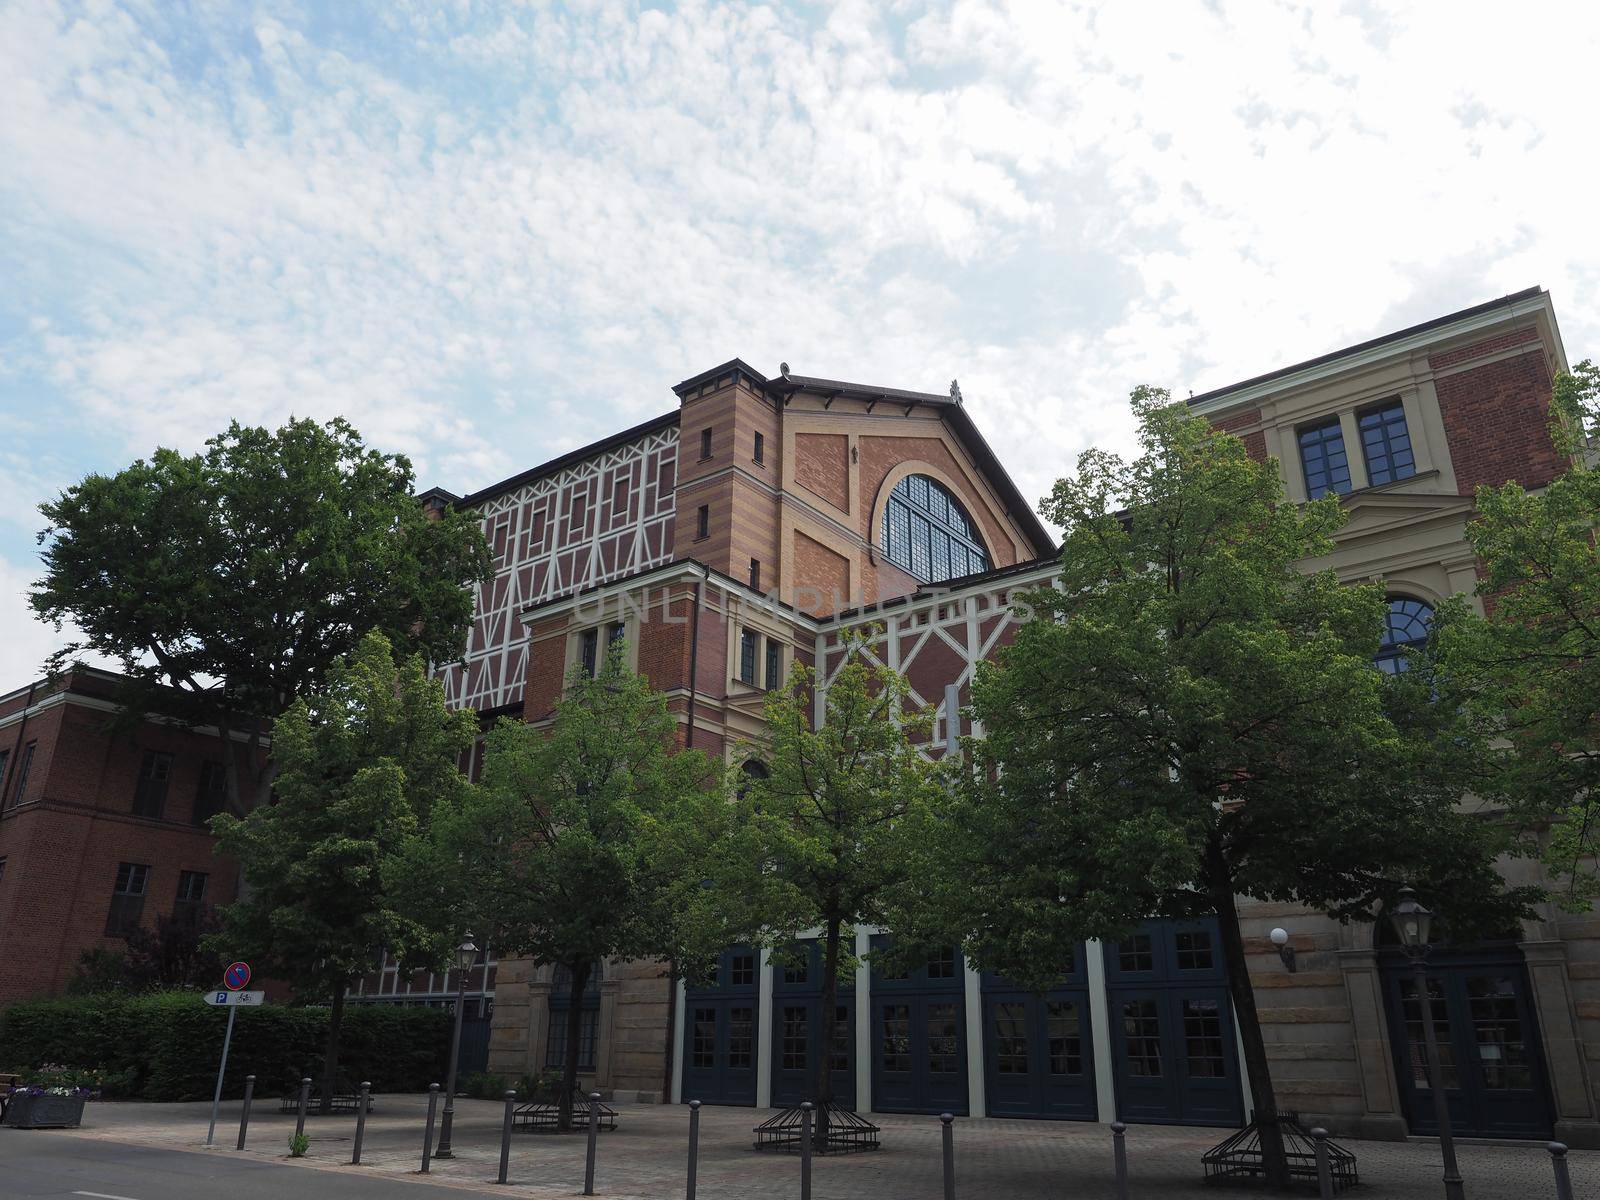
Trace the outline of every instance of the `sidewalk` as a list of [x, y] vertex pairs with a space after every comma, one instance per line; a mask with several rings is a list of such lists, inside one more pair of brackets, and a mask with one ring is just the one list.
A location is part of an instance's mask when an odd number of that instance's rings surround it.
[[[355, 1116], [308, 1117], [309, 1154], [295, 1164], [314, 1171], [354, 1172], [499, 1195], [555, 1197], [582, 1193], [586, 1136], [513, 1134], [509, 1189], [495, 1186], [503, 1105], [489, 1101], [457, 1100], [454, 1137], [455, 1159], [433, 1161], [429, 1176], [418, 1175], [427, 1097], [385, 1094], [368, 1117], [362, 1167], [350, 1167]], [[955, 1125], [957, 1194], [963, 1198], [992, 1197], [1008, 1200], [1110, 1200], [1113, 1184], [1110, 1134], [1104, 1126], [1083, 1123], [960, 1118]], [[883, 1148], [877, 1152], [813, 1160], [813, 1190], [816, 1200], [938, 1200], [943, 1196], [938, 1118], [881, 1115]], [[599, 1136], [595, 1194], [626, 1200], [668, 1200], [684, 1196], [688, 1111], [684, 1106], [617, 1104], [619, 1129]], [[769, 1113], [752, 1109], [706, 1107], [702, 1110], [698, 1196], [704, 1200], [792, 1200], [800, 1194], [797, 1157], [752, 1152], [751, 1128]], [[240, 1103], [224, 1104], [213, 1149], [203, 1148], [209, 1103], [98, 1103], [88, 1106], [82, 1131], [34, 1136], [107, 1139], [234, 1156]], [[1239, 1194], [1201, 1186], [1200, 1154], [1222, 1138], [1226, 1131], [1133, 1125], [1127, 1134], [1132, 1197], [1192, 1200]], [[1543, 1143], [1460, 1144], [1457, 1153], [1471, 1200], [1544, 1200], [1556, 1196], [1551, 1163]], [[1357, 1156], [1362, 1186], [1351, 1195], [1389, 1200], [1437, 1200], [1442, 1194], [1437, 1143], [1344, 1142]], [[296, 1118], [278, 1113], [275, 1098], [254, 1104], [245, 1156], [288, 1163], [287, 1144]], [[1576, 1200], [1600, 1200], [1600, 1152], [1572, 1151], [1569, 1158]], [[306, 1177], [306, 1194], [315, 1197], [314, 1175]], [[0, 1138], [30, 1134], [0, 1129]]]

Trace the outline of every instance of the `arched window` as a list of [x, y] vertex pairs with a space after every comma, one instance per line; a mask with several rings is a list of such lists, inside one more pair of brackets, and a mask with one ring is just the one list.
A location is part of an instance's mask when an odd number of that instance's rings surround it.
[[752, 780], [765, 780], [770, 778], [770, 771], [764, 762], [756, 758], [748, 758], [741, 765], [741, 778], [736, 787], [737, 796], [742, 799], [746, 795]]
[[1423, 601], [1407, 597], [1390, 597], [1385, 625], [1375, 664], [1387, 674], [1397, 674], [1409, 669], [1405, 654], [1406, 648], [1425, 646], [1430, 634], [1434, 611], [1432, 606]]
[[881, 546], [887, 559], [924, 583], [934, 583], [988, 570], [991, 563], [975, 526], [958, 500], [944, 486], [927, 476], [913, 474], [903, 479], [892, 489], [883, 516]]

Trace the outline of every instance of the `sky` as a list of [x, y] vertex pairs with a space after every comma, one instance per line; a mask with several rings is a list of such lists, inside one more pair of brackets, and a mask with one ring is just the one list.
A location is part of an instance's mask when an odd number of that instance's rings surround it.
[[373, 445], [412, 457], [420, 484], [464, 493], [673, 407], [672, 383], [738, 355], [755, 367], [943, 393], [958, 378], [970, 412], [1028, 497], [1040, 497], [1087, 446], [1130, 444], [1127, 392], [1143, 382], [1196, 393], [1538, 283], [1551, 291], [1570, 360], [1600, 354], [1600, 241], [1594, 227], [1593, 123], [1600, 106], [1600, 6], [1587, 4], [1055, 3], [624, 4], [0, 2], [0, 692], [26, 682], [63, 635], [31, 620], [23, 596], [37, 572], [38, 504], [92, 471], [113, 471], [163, 445], [193, 451], [232, 420], [273, 426], [291, 415], [347, 416]]

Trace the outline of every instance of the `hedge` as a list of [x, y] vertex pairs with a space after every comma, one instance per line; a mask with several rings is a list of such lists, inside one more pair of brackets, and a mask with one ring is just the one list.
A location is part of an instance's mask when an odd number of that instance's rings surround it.
[[[224, 1009], [209, 1007], [196, 993], [166, 993], [135, 996], [93, 996], [17, 1002], [0, 1011], [0, 1071], [23, 1070], [50, 1064], [95, 1071], [105, 1076], [108, 1093], [157, 1101], [204, 1100], [212, 1095], [227, 1018]], [[354, 1005], [347, 1007], [341, 1028], [339, 1060], [341, 1073], [353, 1081], [370, 1080], [379, 1092], [421, 1091], [442, 1079], [447, 1064], [450, 1018], [443, 1010], [392, 1005]], [[256, 1074], [258, 1095], [276, 1095], [303, 1075], [320, 1079], [329, 1014], [328, 1009], [271, 1005], [238, 1010], [225, 1087], [227, 1096], [241, 1095], [245, 1074]]]

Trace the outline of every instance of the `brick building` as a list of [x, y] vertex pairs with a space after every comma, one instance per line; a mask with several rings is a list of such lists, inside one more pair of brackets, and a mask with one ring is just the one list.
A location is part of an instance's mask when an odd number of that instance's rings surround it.
[[[214, 839], [201, 822], [224, 808], [223, 744], [214, 730], [192, 729], [157, 719], [128, 721], [116, 702], [118, 676], [79, 667], [53, 683], [37, 682], [0, 696], [0, 1001], [60, 992], [71, 979], [83, 950], [120, 949], [132, 928], [153, 926], [158, 916], [195, 919], [205, 907], [230, 903], [237, 890], [237, 864], [214, 855]], [[232, 751], [247, 765], [245, 744], [236, 741]]]
[[[973, 667], [1013, 634], [1012, 592], [1052, 578], [1051, 539], [985, 444], [960, 397], [761, 372], [736, 359], [677, 385], [677, 410], [471, 496], [430, 498], [480, 509], [497, 561], [464, 659], [440, 668], [454, 702], [546, 721], [568, 669], [591, 666], [611, 637], [625, 637], [635, 666], [667, 693], [685, 742], [728, 757], [762, 740], [761, 696], [796, 658], [831, 677], [845, 632], [881, 624], [871, 652], [907, 674], [920, 699], [936, 707], [935, 747], [972, 728], [961, 713]], [[1328, 564], [1350, 581], [1384, 579], [1393, 599], [1382, 669], [1399, 669], [1398, 647], [1422, 635], [1440, 599], [1474, 590], [1477, 566], [1463, 535], [1477, 484], [1513, 479], [1535, 487], [1565, 467], [1545, 433], [1552, 376], [1567, 366], [1549, 295], [1535, 288], [1194, 398], [1195, 408], [1280, 463], [1291, 500], [1335, 490], [1351, 514]], [[1083, 945], [1056, 992], [1033, 997], [946, 955], [906, 979], [882, 979], [865, 964], [840, 1002], [838, 1091], [864, 1109], [1233, 1125], [1251, 1111], [1222, 970], [1208, 922], [1154, 922], [1124, 945]], [[1600, 924], [1551, 911], [1499, 942], [1438, 957], [1434, 1017], [1458, 1064], [1450, 1097], [1467, 1132], [1600, 1144], [1593, 1075], [1600, 1062]], [[1247, 946], [1282, 1103], [1338, 1131], [1392, 1137], [1431, 1126], [1413, 1045], [1422, 1012], [1378, 926], [1342, 927], [1317, 914], [1244, 902]], [[715, 987], [685, 992], [654, 963], [602, 963], [584, 1026], [585, 1083], [621, 1095], [767, 1106], [801, 1100], [817, 1053], [816, 967], [775, 971], [763, 955], [735, 947], [725, 955]], [[563, 991], [548, 969], [504, 960], [493, 982], [492, 1068], [517, 1072], [559, 1061]], [[1300, 967], [1290, 974], [1265, 936], [1277, 924], [1289, 929]]]
[[[936, 708], [933, 751], [974, 728], [963, 712], [973, 668], [1014, 634], [1013, 592], [1053, 578], [1053, 542], [979, 433], [957, 387], [934, 394], [759, 371], [736, 359], [676, 385], [677, 405], [661, 416], [465, 497], [434, 489], [422, 501], [478, 510], [495, 559], [462, 660], [437, 666], [452, 704], [546, 722], [568, 670], [592, 668], [612, 638], [625, 637], [634, 665], [666, 694], [685, 743], [728, 758], [763, 741], [762, 696], [798, 659], [831, 678], [845, 633], [881, 625], [868, 648]], [[1193, 398], [1194, 408], [1279, 463], [1291, 501], [1335, 491], [1350, 514], [1325, 565], [1349, 581], [1383, 580], [1392, 599], [1381, 669], [1398, 670], [1442, 598], [1474, 590], [1478, 568], [1464, 534], [1476, 485], [1512, 479], [1536, 487], [1565, 467], [1546, 434], [1552, 377], [1567, 366], [1549, 294], [1534, 288]], [[1213, 926], [1203, 921], [1153, 922], [1121, 944], [1083, 944], [1053, 993], [1032, 996], [945, 953], [905, 978], [881, 978], [865, 963], [840, 999], [836, 1091], [865, 1110], [1236, 1125], [1251, 1108]], [[1600, 921], [1550, 910], [1496, 941], [1435, 956], [1429, 1008], [1454, 1061], [1448, 1088], [1461, 1132], [1600, 1145]], [[1418, 1069], [1422, 1008], [1379, 925], [1342, 927], [1317, 913], [1242, 901], [1250, 969], [1282, 1105], [1338, 1132], [1394, 1137], [1431, 1128], [1431, 1106]], [[621, 1096], [764, 1106], [801, 1100], [818, 1054], [817, 966], [775, 969], [762, 953], [730, 947], [713, 986], [686, 992], [654, 962], [602, 962], [582, 1006], [583, 1085]], [[566, 993], [551, 969], [488, 955], [469, 979], [473, 1015], [488, 1017], [488, 1066], [516, 1074], [562, 1060]], [[131, 816], [133, 751], [110, 753], [125, 774], [95, 790], [88, 820], [109, 831], [93, 863], [59, 852], [81, 884], [87, 927], [105, 920], [125, 852], [115, 839], [141, 836], [148, 819]], [[449, 1003], [453, 978], [402, 973], [386, 960], [351, 998], [371, 1002]], [[20, 814], [0, 814], [0, 852], [21, 861]], [[1265, 936], [1275, 925], [1288, 929], [1299, 963], [1291, 974]], [[0, 918], [17, 921], [15, 872], [0, 877]], [[16, 695], [0, 705], [0, 734], [15, 724]], [[62, 955], [42, 932], [26, 953]], [[859, 931], [857, 951], [870, 951], [875, 931]], [[169, 874], [191, 867], [150, 855]]]

